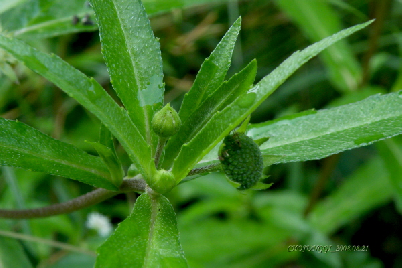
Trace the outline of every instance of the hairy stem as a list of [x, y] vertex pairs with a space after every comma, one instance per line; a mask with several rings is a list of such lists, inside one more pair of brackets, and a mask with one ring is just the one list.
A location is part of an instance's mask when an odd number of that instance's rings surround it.
[[99, 203], [120, 193], [136, 191], [141, 192], [145, 191], [145, 187], [146, 185], [144, 181], [136, 178], [132, 179], [124, 180], [121, 187], [119, 191], [112, 191], [101, 188], [96, 189], [88, 193], [78, 197], [66, 202], [39, 208], [31, 209], [14, 210], [10, 209], [0, 209], [0, 218], [20, 219], [24, 219], [44, 217], [74, 212], [75, 211]]
[[220, 169], [220, 163], [215, 163], [217, 164], [213, 164], [198, 168], [196, 168], [190, 171], [187, 176], [190, 176], [202, 173], [211, 172], [216, 171]]
[[162, 156], [163, 149], [167, 140], [167, 138], [161, 137], [159, 137], [154, 159], [156, 169], [157, 167], [157, 170], [159, 165], [161, 154]]
[[[145, 192], [147, 186], [141, 175], [137, 175], [136, 177], [124, 180], [118, 191], [112, 191], [101, 188], [96, 189], [83, 195], [63, 203], [56, 204], [39, 208], [15, 210], [11, 209], [0, 209], [0, 218], [19, 219], [25, 219], [45, 217], [69, 213], [94, 205], [121, 193], [140, 192]], [[221, 164], [214, 164], [191, 170], [187, 175], [190, 176], [202, 173], [211, 172], [219, 170]]]

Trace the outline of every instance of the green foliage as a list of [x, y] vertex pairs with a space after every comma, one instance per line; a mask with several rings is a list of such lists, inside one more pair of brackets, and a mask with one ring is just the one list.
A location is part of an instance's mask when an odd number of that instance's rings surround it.
[[[294, 20], [312, 41], [316, 42], [335, 32], [342, 30], [340, 18], [332, 10], [329, 2], [318, 0], [304, 1], [276, 0], [277, 4]], [[320, 55], [325, 62], [330, 72], [331, 80], [340, 91], [348, 92], [356, 90], [362, 80], [362, 71], [348, 44], [345, 40], [341, 40], [330, 47]]]
[[71, 145], [55, 140], [32, 128], [20, 122], [7, 120], [0, 118], [0, 145], [2, 153], [0, 155], [0, 164], [5, 165], [19, 167], [35, 171], [39, 171], [66, 177], [78, 180], [82, 182], [109, 189], [117, 189], [109, 182], [110, 174], [102, 161], [99, 157], [92, 156], [81, 150]]
[[[172, 171], [176, 177], [180, 180], [186, 176], [192, 167], [196, 164], [214, 147], [235, 127], [239, 124], [267, 98], [278, 87], [292, 74], [302, 65], [325, 48], [337, 41], [370, 24], [372, 22], [368, 22], [344, 30], [310, 46], [302, 51], [297, 51], [287, 59], [270, 74], [264, 78], [252, 88], [242, 94], [221, 111], [215, 113], [195, 137], [183, 146], [173, 165]], [[397, 131], [395, 134], [401, 132]]]
[[145, 178], [150, 178], [154, 170], [154, 166], [152, 165], [151, 152], [148, 145], [137, 128], [130, 119], [126, 110], [120, 108], [116, 103], [104, 90], [99, 83], [94, 80], [89, 78], [55, 55], [50, 55], [37, 51], [33, 48], [16, 39], [11, 39], [4, 36], [0, 36], [0, 47], [6, 49], [18, 59], [22, 60], [26, 65], [56, 84], [67, 93], [99, 118], [106, 127], [108, 127], [113, 134], [121, 143], [126, 149], [132, 161], [140, 168], [144, 171]]
[[191, 88], [189, 92], [185, 94], [179, 113], [179, 114], [184, 124], [188, 119], [191, 113], [197, 109], [203, 101], [207, 99], [223, 82], [230, 65], [232, 55], [236, 40], [240, 30], [241, 20], [239, 17], [234, 23], [208, 58], [203, 63]]
[[[4, 51], [0, 58], [0, 69], [13, 81], [23, 81], [15, 87], [6, 78], [0, 87], [3, 117], [20, 118], [26, 123], [0, 118], [0, 164], [22, 169], [2, 168], [9, 188], [1, 188], [0, 207], [26, 209], [69, 200], [86, 191], [86, 187], [30, 170], [69, 178], [93, 186], [115, 191], [130, 178], [130, 183], [146, 180], [147, 186], [141, 190], [130, 215], [126, 218], [126, 205], [117, 199], [97, 209], [123, 220], [106, 240], [86, 229], [81, 213], [38, 221], [2, 222], [1, 229], [17, 229], [25, 234], [48, 238], [61, 237], [64, 242], [97, 250], [96, 267], [278, 267], [295, 263], [315, 267], [356, 267], [366, 265], [381, 266], [366, 250], [355, 258], [349, 255], [291, 251], [290, 245], [330, 245], [336, 243], [353, 243], [349, 236], [335, 233], [353, 221], [360, 223], [362, 215], [394, 200], [401, 212], [401, 142], [399, 138], [387, 139], [402, 133], [402, 94], [398, 86], [402, 74], [400, 66], [392, 90], [374, 86], [384, 58], [376, 57], [372, 68], [359, 63], [357, 54], [366, 44], [353, 45], [344, 38], [370, 25], [371, 21], [342, 30], [341, 20], [332, 6], [349, 7], [339, 1], [276, 1], [275, 19], [279, 24], [293, 20], [300, 30], [272, 31], [267, 39], [266, 31], [255, 30], [251, 37], [248, 31], [262, 21], [259, 5], [275, 5], [254, 1], [249, 7], [259, 11], [243, 17], [242, 53], [236, 45], [242, 20], [234, 13], [236, 2], [227, 3], [234, 23], [219, 42], [223, 24], [212, 11], [199, 26], [181, 23], [188, 15], [177, 10], [172, 11], [169, 24], [165, 16], [155, 16], [152, 25], [147, 16], [178, 8], [214, 2], [210, 0], [158, 1], [122, 0], [92, 0], [92, 7], [83, 0], [65, 1], [6, 1], [0, 8], [0, 46]], [[172, 108], [169, 103], [162, 109], [164, 98], [169, 101], [177, 92], [171, 77], [182, 77], [181, 68], [185, 70], [204, 55], [188, 56], [185, 48], [211, 47], [217, 43], [216, 47], [202, 65], [192, 85], [184, 96], [178, 114], [183, 125], [169, 140], [159, 139], [152, 126], [154, 115]], [[62, 267], [93, 267], [94, 256], [67, 254], [58, 259], [44, 243], [40, 247], [0, 237], [1, 266], [13, 268], [10, 256], [16, 257], [19, 266]], [[68, 33], [97, 30], [98, 26], [105, 69], [96, 44], [83, 52], [70, 44]], [[281, 179], [274, 190], [248, 193], [237, 191], [225, 179], [220, 166], [230, 179], [240, 184], [240, 189], [255, 187], [264, 189], [272, 185], [256, 184], [264, 171], [274, 179]], [[71, 98], [57, 96], [54, 89], [16, 63], [15, 59], [56, 85]], [[338, 153], [378, 142], [375, 148], [354, 161], [353, 151]], [[308, 64], [308, 72], [299, 69], [322, 51], [323, 64], [330, 74], [326, 76], [317, 60]], [[312, 167], [310, 162], [270, 166], [276, 164], [321, 159], [337, 153]], [[275, 68], [275, 55], [288, 56], [287, 49], [295, 52]], [[269, 58], [259, 57], [259, 72], [254, 58], [261, 47]], [[347, 172], [337, 170], [331, 163], [336, 157]], [[215, 36], [210, 43], [197, 36], [202, 32]], [[185, 31], [196, 29], [181, 36], [175, 36], [178, 25]], [[162, 51], [150, 25], [161, 35]], [[330, 82], [318, 91], [316, 84], [325, 82], [326, 77]], [[295, 104], [290, 101], [292, 94], [300, 93]], [[324, 181], [334, 177], [339, 181], [331, 181], [323, 190]], [[313, 44], [301, 50], [307, 37]], [[41, 50], [55, 51], [62, 56], [49, 55]], [[311, 103], [306, 104], [300, 96], [310, 96]], [[229, 134], [242, 123], [238, 134]], [[291, 75], [290, 82], [275, 92]], [[241, 70], [242, 56], [248, 65]], [[179, 101], [173, 100], [171, 105], [177, 109]], [[326, 199], [319, 199], [321, 190], [326, 194]], [[79, 56], [69, 57], [69, 53], [78, 51]], [[253, 123], [244, 133], [250, 117]], [[274, 47], [265, 48], [268, 39]], [[75, 101], [90, 113], [85, 114]], [[316, 107], [326, 109], [299, 111]], [[282, 11], [289, 16], [281, 22], [283, 15]], [[286, 40], [276, 39], [282, 33]], [[165, 116], [157, 124], [165, 124]], [[230, 69], [232, 56], [235, 66]], [[177, 223], [175, 209], [179, 210]], [[307, 94], [304, 88], [312, 88]], [[128, 193], [130, 201], [134, 193]], [[30, 92], [39, 88], [41, 92]]]
[[172, 206], [166, 197], [159, 195], [156, 196], [144, 193], [137, 200], [131, 215], [119, 225], [113, 234], [98, 250], [99, 256], [95, 265], [96, 268], [117, 266], [122, 267], [188, 267], [179, 242], [175, 213]]
[[[38, 38], [45, 38], [79, 32], [92, 31], [97, 29], [96, 23], [86, 24], [82, 22], [83, 18], [89, 15], [89, 19], [93, 19], [94, 13], [87, 0], [73, 0], [69, 1], [59, 0], [53, 1], [31, 0], [26, 0], [14, 1], [4, 0], [0, 9], [0, 24], [4, 30], [24, 39], [34, 40]], [[155, 14], [168, 11], [175, 8], [183, 8], [188, 6], [197, 5], [213, 2], [218, 2], [215, 0], [174, 0], [166, 2], [164, 1], [143, 1], [148, 14]], [[79, 21], [73, 24], [73, 16], [77, 16]], [[223, 0], [218, 0], [221, 2], [226, 2]]]
[[279, 120], [273, 123], [269, 122], [252, 128], [249, 133], [255, 138], [269, 137], [270, 139], [260, 147], [263, 154], [279, 155], [274, 162], [277, 163], [295, 161], [303, 161], [323, 158], [331, 154], [366, 145], [396, 135], [402, 131], [402, 126], [400, 123], [402, 119], [402, 112], [400, 108], [402, 104], [402, 92], [398, 92], [382, 95], [374, 95], [362, 101], [326, 110], [322, 110], [312, 114], [302, 116], [292, 119]]
[[211, 118], [215, 114], [223, 109], [243, 93], [247, 91], [254, 81], [257, 67], [255, 59], [241, 71], [237, 74], [233, 75], [228, 81], [223, 83], [216, 91], [201, 104], [199, 108], [194, 111], [190, 116], [191, 120], [187, 120], [181, 127], [178, 133], [167, 142], [166, 149], [166, 154], [164, 158], [164, 164], [165, 168], [170, 167], [174, 159], [180, 151], [182, 145], [191, 140], [197, 133]]
[[[151, 131], [151, 122], [154, 112], [162, 106], [164, 88], [162, 81], [163, 76], [162, 67], [162, 62], [159, 45], [159, 42], [155, 39], [143, 6], [140, 0], [132, 1], [128, 6], [126, 1], [108, 1], [94, 0], [92, 2], [95, 13], [103, 15], [97, 17], [100, 37], [102, 41], [102, 53], [104, 57], [114, 89], [127, 110], [131, 120], [137, 128], [145, 141], [149, 144], [156, 145], [157, 139], [156, 135]], [[133, 18], [136, 18], [136, 24], [132, 23]]]

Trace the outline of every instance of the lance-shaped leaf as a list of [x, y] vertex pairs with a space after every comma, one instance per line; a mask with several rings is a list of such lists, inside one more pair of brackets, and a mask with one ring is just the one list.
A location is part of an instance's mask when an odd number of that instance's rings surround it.
[[107, 167], [110, 173], [111, 177], [110, 181], [114, 184], [117, 189], [121, 184], [124, 176], [124, 172], [123, 170], [120, 162], [116, 155], [112, 149], [102, 144], [95, 142], [87, 142], [92, 145], [98, 153]]
[[92, 0], [93, 7], [97, 16], [102, 47], [102, 52], [111, 77], [111, 81], [116, 92], [126, 108], [131, 119], [138, 129], [145, 140], [150, 144], [157, 144], [157, 136], [150, 130], [150, 125], [154, 112], [162, 106], [164, 89], [162, 80], [163, 76], [162, 67], [162, 61], [159, 43], [154, 36], [144, 8], [140, 0], [135, 0], [129, 1], [125, 0]]
[[100, 157], [92, 156], [81, 150], [69, 144], [54, 139], [46, 135], [35, 129], [20, 122], [13, 121], [0, 118], [0, 165], [13, 166], [40, 172], [44, 172], [73, 179], [95, 186], [113, 190], [117, 189], [110, 181], [110, 174]]
[[214, 115], [211, 119], [192, 140], [184, 145], [174, 162], [172, 170], [178, 181], [185, 177], [191, 168], [195, 166], [216, 144], [253, 111], [278, 87], [292, 74], [302, 65], [314, 56], [335, 42], [363, 28], [373, 21], [371, 21], [351, 27], [324, 39], [308, 47], [302, 51], [297, 51], [271, 73], [265, 77], [255, 86], [247, 92], [237, 98], [234, 102], [224, 109]]
[[179, 116], [184, 124], [194, 110], [198, 108], [201, 103], [216, 90], [223, 82], [230, 65], [232, 55], [236, 40], [240, 30], [241, 22], [241, 18], [238, 18], [227, 32], [210, 56], [204, 61], [199, 72], [198, 73], [193, 85], [188, 93], [185, 94], [179, 113]]
[[[342, 29], [341, 24], [341, 20], [335, 11], [331, 9], [331, 3], [328, 1], [315, 0], [305, 1], [277, 0], [276, 2], [310, 39], [313, 43], [325, 37]], [[328, 70], [331, 81], [340, 91], [348, 92], [356, 90], [361, 81], [362, 75], [362, 70], [350, 46], [346, 40], [342, 40], [329, 48], [320, 55]]]
[[104, 244], [98, 248], [98, 257], [94, 268], [115, 267], [124, 268], [141, 267], [145, 268], [164, 267], [173, 267], [178, 268], [187, 267], [187, 263], [179, 241], [179, 237], [174, 209], [166, 197], [160, 195], [156, 196], [143, 193], [137, 200], [130, 216], [122, 222]]
[[0, 46], [6, 50], [19, 60], [25, 63], [27, 67], [40, 74], [59, 87], [100, 119], [102, 123], [106, 126], [119, 141], [126, 150], [130, 158], [143, 172], [145, 179], [149, 179], [155, 170], [151, 155], [151, 150], [139, 131], [133, 123], [125, 110], [119, 106], [95, 80], [89, 78], [79, 71], [55, 55], [48, 55], [37, 50], [19, 40], [6, 37], [0, 35]]
[[100, 128], [100, 133], [99, 142], [87, 142], [91, 144], [95, 149], [106, 165], [110, 172], [111, 177], [111, 181], [117, 188], [120, 186], [124, 176], [124, 172], [120, 161], [116, 153], [112, 135], [110, 131], [102, 124]]
[[187, 120], [181, 127], [178, 133], [170, 139], [166, 146], [164, 160], [164, 168], [169, 168], [180, 150], [181, 146], [195, 136], [195, 135], [217, 111], [222, 110], [240, 95], [249, 89], [253, 82], [254, 81], [257, 69], [257, 65], [255, 60], [254, 60], [240, 72], [227, 81], [223, 83], [219, 89], [218, 89], [203, 102], [190, 116], [191, 120]]
[[263, 154], [270, 155], [277, 155], [273, 163], [281, 163], [295, 161], [303, 161], [323, 158], [329, 155], [343, 151], [367, 145], [376, 141], [391, 137], [402, 133], [402, 92], [397, 92], [384, 95], [374, 95], [362, 101], [326, 110], [322, 110], [315, 113], [287, 120], [280, 120], [271, 124], [261, 125], [250, 130], [249, 134], [256, 138], [269, 137], [269, 140], [263, 144], [260, 148]]

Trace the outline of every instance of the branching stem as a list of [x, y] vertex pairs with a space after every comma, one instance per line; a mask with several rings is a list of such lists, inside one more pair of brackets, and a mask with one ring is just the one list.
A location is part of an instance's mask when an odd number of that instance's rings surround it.
[[[63, 203], [56, 204], [40, 208], [16, 210], [8, 209], [0, 209], [0, 218], [19, 219], [25, 219], [45, 217], [69, 213], [94, 205], [121, 193], [138, 192], [145, 192], [147, 186], [141, 175], [137, 175], [136, 177], [124, 180], [118, 191], [113, 191], [100, 188], [94, 190], [83, 195]], [[219, 169], [219, 164], [213, 164], [211, 165], [194, 169], [189, 172], [188, 176], [190, 176], [202, 173], [215, 171]], [[166, 141], [163, 141], [163, 146], [164, 144]]]

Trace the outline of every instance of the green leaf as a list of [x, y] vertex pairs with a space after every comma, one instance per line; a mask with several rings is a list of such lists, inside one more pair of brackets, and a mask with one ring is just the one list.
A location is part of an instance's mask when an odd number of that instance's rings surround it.
[[26, 44], [18, 40], [5, 37], [0, 35], [0, 46], [6, 50], [19, 60], [25, 63], [25, 65], [54, 83], [100, 119], [102, 123], [106, 126], [119, 141], [126, 150], [131, 159], [138, 167], [142, 169], [145, 179], [151, 178], [155, 170], [151, 155], [151, 150], [137, 128], [133, 124], [125, 110], [117, 105], [107, 92], [93, 79], [89, 78], [79, 71], [71, 66], [55, 55], [50, 55], [40, 52]]
[[100, 130], [100, 135], [99, 142], [89, 142], [95, 149], [98, 153], [102, 159], [104, 163], [108, 168], [111, 175], [111, 181], [117, 188], [121, 185], [124, 175], [123, 168], [120, 161], [117, 156], [114, 145], [113, 141], [113, 137], [110, 131], [102, 124]]
[[21, 244], [17, 240], [10, 238], [0, 236], [0, 267], [4, 268], [23, 267], [29, 268], [33, 267], [28, 258]]
[[127, 268], [140, 267], [146, 268], [161, 267], [187, 267], [187, 263], [180, 245], [175, 213], [173, 208], [167, 198], [161, 195], [154, 196], [144, 193], [137, 200], [130, 216], [122, 222], [104, 244], [98, 248], [98, 257], [95, 266], [96, 268], [111, 267]]
[[[276, 2], [295, 22], [307, 35], [312, 42], [316, 42], [329, 35], [337, 32], [342, 29], [341, 22], [337, 13], [332, 10], [329, 2], [318, 0], [301, 1], [283, 0], [277, 0]], [[357, 89], [362, 79], [362, 71], [357, 60], [353, 54], [353, 52], [346, 40], [342, 40], [329, 48], [320, 55], [329, 71], [330, 77], [333, 84], [340, 90], [344, 92], [349, 92]]]
[[85, 25], [81, 22], [78, 22], [76, 25], [73, 21], [73, 17], [76, 16], [81, 20], [86, 16], [87, 16], [88, 12], [83, 13], [79, 13], [58, 19], [55, 19], [44, 21], [39, 22], [33, 25], [28, 26], [18, 30], [13, 33], [16, 37], [27, 40], [31, 40], [47, 38], [63, 35], [74, 33], [89, 32], [97, 30], [97, 26], [93, 21], [93, 24]]
[[273, 184], [273, 183], [266, 184], [262, 182], [258, 182], [256, 185], [250, 188], [252, 190], [265, 190], [270, 188]]
[[67, 1], [61, 0], [48, 1], [38, 0], [23, 1], [15, 1], [15, 6], [10, 6], [5, 10], [0, 11], [0, 23], [6, 31], [11, 33], [15, 36], [26, 39], [34, 39], [50, 37], [74, 32], [93, 31], [98, 27], [94, 24], [90, 25], [85, 25], [81, 22], [73, 23], [72, 16], [77, 16], [81, 19], [88, 14], [89, 15], [94, 11], [86, 4], [86, 0], [71, 0]]
[[[30, 0], [23, 0], [19, 1], [11, 0], [7, 0], [11, 3], [0, 6], [0, 23], [3, 27], [3, 29], [22, 39], [30, 39], [47, 38], [72, 33], [90, 31], [95, 31], [97, 27], [96, 23], [89, 25], [84, 25], [81, 20], [87, 15], [93, 20], [94, 13], [87, 3], [87, 0], [71, 0], [67, 1], [63, 0], [52, 1]], [[227, 2], [227, 0], [177, 0], [163, 1], [145, 0], [143, 3], [149, 16], [169, 11], [176, 8], [184, 8], [196, 5], [201, 5], [211, 3], [215, 4]], [[73, 24], [73, 16], [77, 16], [80, 20], [77, 24]]]
[[193, 85], [188, 93], [185, 94], [179, 113], [182, 123], [185, 123], [193, 111], [195, 111], [203, 101], [209, 97], [223, 82], [230, 65], [232, 55], [236, 40], [240, 30], [241, 24], [241, 18], [238, 18], [227, 32], [210, 56], [204, 61], [199, 72], [198, 73]]
[[281, 120], [271, 124], [265, 124], [251, 129], [248, 133], [255, 138], [270, 137], [270, 139], [260, 147], [263, 154], [278, 155], [273, 163], [281, 163], [295, 161], [303, 161], [323, 158], [329, 155], [354, 148], [364, 146], [380, 140], [394, 136], [402, 133], [402, 92], [381, 95], [379, 94], [368, 98], [362, 101], [326, 110], [319, 111], [314, 114], [307, 115], [288, 120]]
[[227, 81], [225, 82], [196, 109], [190, 116], [191, 120], [187, 120], [181, 127], [178, 133], [169, 140], [165, 148], [164, 165], [165, 170], [170, 167], [174, 159], [177, 155], [182, 145], [192, 139], [196, 134], [208, 121], [214, 114], [228, 105], [237, 97], [249, 89], [253, 82], [254, 81], [257, 69], [257, 64], [255, 60], [252, 60], [244, 69]]
[[107, 128], [102, 124], [100, 128], [99, 137], [99, 143], [103, 145], [112, 150], [114, 154], [116, 154], [115, 149], [114, 142], [114, 138], [108, 128]]
[[126, 108], [131, 119], [138, 129], [145, 140], [150, 144], [157, 144], [157, 136], [152, 133], [150, 126], [154, 112], [162, 106], [164, 89], [162, 79], [163, 79], [162, 62], [159, 42], [155, 38], [145, 11], [141, 1], [137, 0], [132, 1], [120, 0], [105, 1], [101, 0], [92, 0], [92, 4], [97, 16], [102, 46], [102, 52], [107, 65], [113, 86], [118, 95]]
[[3, 74], [9, 79], [13, 82], [15, 83], [19, 83], [18, 78], [15, 71], [13, 69], [8, 62], [0, 62], [0, 78], [2, 73]]
[[358, 170], [353, 175], [346, 179], [342, 186], [317, 205], [309, 215], [308, 219], [311, 224], [316, 228], [327, 234], [332, 233], [346, 223], [359, 217], [366, 212], [387, 202], [391, 199], [393, 192], [392, 186], [387, 178], [387, 173], [380, 158], [376, 157], [368, 162]]
[[95, 186], [113, 190], [117, 190], [110, 181], [110, 174], [103, 162], [99, 157], [92, 156], [81, 150], [73, 146], [54, 139], [20, 122], [13, 121], [0, 118], [0, 146], [1, 150], [0, 157], [0, 165], [14, 166], [35, 171], [44, 172], [73, 179]]
[[[185, 177], [193, 166], [197, 163], [224, 137], [235, 127], [239, 124], [253, 111], [278, 87], [292, 74], [302, 65], [314, 56], [335, 42], [363, 28], [373, 21], [370, 21], [344, 30], [338, 33], [324, 39], [308, 47], [302, 51], [295, 52], [270, 74], [263, 78], [260, 82], [247, 92], [239, 97], [231, 104], [221, 111], [216, 113], [211, 119], [192, 140], [184, 145], [174, 162], [172, 170], [173, 174], [180, 180]], [[265, 135], [269, 137], [273, 135]], [[277, 154], [284, 154], [282, 152]]]
[[110, 180], [117, 189], [121, 184], [124, 176], [124, 172], [121, 165], [120, 161], [112, 150], [104, 145], [96, 142], [87, 142], [92, 145], [98, 153], [107, 167], [111, 175]]

